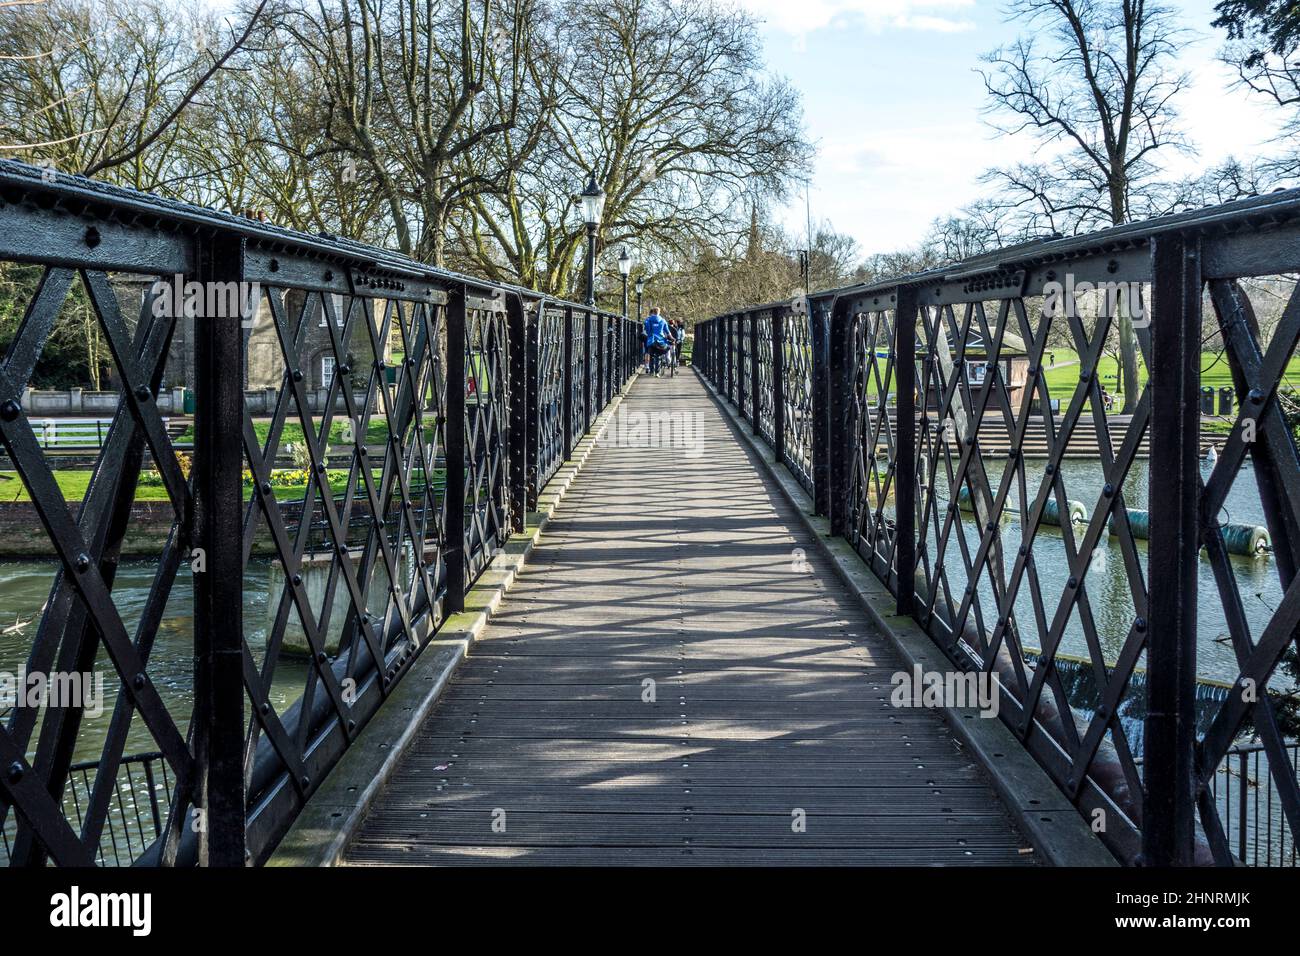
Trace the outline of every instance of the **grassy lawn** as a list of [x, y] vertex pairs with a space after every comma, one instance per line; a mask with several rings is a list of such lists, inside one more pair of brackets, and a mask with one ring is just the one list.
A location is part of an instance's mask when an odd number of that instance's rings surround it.
[[[1048, 349], [1046, 377], [1051, 397], [1061, 399], [1063, 406], [1078, 385], [1080, 369], [1077, 353], [1064, 349]], [[1226, 356], [1217, 352], [1203, 352], [1201, 362], [1201, 373], [1202, 385], [1216, 389], [1232, 386], [1230, 367]], [[1099, 364], [1099, 369], [1101, 384], [1119, 399], [1118, 364], [1114, 358], [1105, 356]], [[1285, 384], [1300, 388], [1300, 358], [1293, 358], [1283, 378]], [[1148, 378], [1146, 366], [1139, 360], [1139, 380], [1144, 386]], [[1055, 358], [1055, 365], [1051, 365], [1052, 354]]]
[[[92, 473], [87, 470], [64, 470], [53, 473], [63, 495], [69, 501], [80, 501], [84, 499]], [[307, 482], [291, 480], [292, 471], [278, 470], [274, 474], [276, 478], [273, 488], [277, 500], [294, 500], [303, 498]], [[0, 471], [0, 501], [31, 501], [26, 488], [14, 471]], [[167, 492], [160, 479], [144, 477], [136, 489], [135, 501], [168, 501]], [[348, 487], [348, 471], [341, 469], [332, 469], [327, 472], [332, 492], [336, 496], [344, 494]], [[441, 469], [434, 473], [435, 487], [445, 479]], [[252, 488], [246, 482], [244, 490], [245, 501], [252, 496]], [[377, 469], [373, 474], [377, 488], [380, 481], [380, 473]], [[364, 497], [365, 489], [358, 481], [358, 494]], [[419, 484], [413, 483], [413, 492]]]
[[[371, 419], [367, 426], [366, 439], [368, 444], [382, 444], [388, 440], [389, 432], [386, 421], [381, 417]], [[282, 450], [286, 444], [300, 442], [305, 440], [301, 424], [287, 420], [281, 432], [280, 446]], [[344, 430], [349, 424], [347, 420], [336, 418], [331, 425], [329, 440], [331, 444], [344, 443]], [[264, 446], [270, 432], [271, 422], [267, 420], [255, 420], [253, 426], [260, 445]], [[192, 443], [194, 439], [194, 426], [190, 425], [176, 440], [182, 443]]]
[[[369, 446], [387, 443], [389, 436], [389, 428], [381, 414], [367, 422], [366, 442]], [[302, 426], [296, 422], [287, 421], [282, 429], [279, 450], [283, 454], [287, 445], [304, 441]], [[332, 422], [329, 437], [329, 443], [334, 446], [351, 444], [351, 439], [344, 439], [344, 430], [348, 424], [347, 419], [336, 419]], [[253, 426], [259, 445], [265, 448], [265, 443], [270, 432], [271, 423], [267, 420], [255, 420]], [[432, 441], [436, 427], [433, 412], [424, 415], [426, 441]], [[182, 444], [194, 442], [194, 426], [192, 425], [179, 435], [176, 441]]]

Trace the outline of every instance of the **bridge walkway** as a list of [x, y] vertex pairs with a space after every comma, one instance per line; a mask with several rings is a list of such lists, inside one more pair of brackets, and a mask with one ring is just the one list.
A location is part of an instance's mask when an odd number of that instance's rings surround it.
[[[959, 750], [940, 713], [890, 706], [891, 678], [903, 665], [817, 550], [791, 507], [689, 369], [672, 379], [637, 379], [607, 439], [590, 456], [521, 577], [451, 681], [343, 855], [347, 865], [436, 864], [1007, 864], [1036, 862], [980, 768]], [[698, 428], [699, 446], [651, 448], [620, 426], [657, 411]]]

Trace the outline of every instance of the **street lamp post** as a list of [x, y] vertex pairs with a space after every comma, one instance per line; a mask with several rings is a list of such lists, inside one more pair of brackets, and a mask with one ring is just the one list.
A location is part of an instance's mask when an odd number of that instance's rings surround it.
[[595, 256], [596, 235], [605, 203], [605, 195], [592, 174], [587, 185], [580, 196], [583, 215], [586, 226], [588, 239], [586, 265], [586, 305], [590, 307], [595, 305]]
[[626, 247], [621, 249], [618, 261], [618, 267], [621, 274], [622, 282], [622, 313], [625, 320], [628, 316], [628, 281], [632, 263], [632, 260], [627, 251]]
[[644, 276], [639, 276], [635, 283], [635, 287], [637, 306], [637, 318], [638, 322], [642, 322], [642, 299], [646, 281]]

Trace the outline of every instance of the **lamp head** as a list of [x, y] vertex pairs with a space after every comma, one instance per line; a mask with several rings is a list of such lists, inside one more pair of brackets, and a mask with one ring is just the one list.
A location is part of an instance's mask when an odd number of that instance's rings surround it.
[[599, 224], [602, 216], [606, 198], [605, 194], [598, 184], [593, 173], [580, 196], [584, 222], [589, 226], [593, 228]]

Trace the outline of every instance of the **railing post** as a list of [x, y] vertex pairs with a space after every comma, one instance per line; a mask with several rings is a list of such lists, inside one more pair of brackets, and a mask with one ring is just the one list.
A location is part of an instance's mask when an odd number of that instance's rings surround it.
[[1151, 412], [1150, 473], [1161, 476], [1161, 493], [1152, 496], [1150, 520], [1149, 631], [1147, 650], [1148, 678], [1144, 742], [1142, 864], [1148, 866], [1187, 866], [1194, 862], [1195, 810], [1195, 717], [1198, 563], [1199, 408], [1202, 280], [1199, 242], [1175, 233], [1152, 238], [1151, 360], [1150, 365]]
[[[195, 574], [195, 746], [199, 787], [198, 804], [206, 813], [206, 825], [199, 830], [199, 864], [217, 867], [244, 867], [246, 860], [246, 814], [244, 782], [243, 591], [244, 570], [241, 535], [230, 533], [241, 526], [243, 515], [243, 328], [238, 318], [196, 318], [195, 378], [198, 401], [195, 414], [194, 537], [203, 554], [204, 570]], [[199, 248], [198, 280], [205, 283], [243, 281], [244, 240], [222, 235]]]
[[572, 306], [565, 306], [564, 311], [562, 342], [562, 384], [563, 391], [562, 396], [564, 456], [566, 460], [571, 457], [574, 445], [573, 437], [573, 373], [574, 319]]
[[832, 536], [845, 533], [850, 462], [856, 450], [849, 447], [855, 436], [849, 434], [847, 413], [852, 385], [851, 302], [837, 297], [832, 304], [826, 336], [827, 374], [827, 458], [828, 514]]
[[529, 366], [532, 362], [529, 353], [530, 342], [529, 331], [530, 325], [521, 294], [507, 295], [507, 334], [509, 355], [508, 428], [508, 489], [512, 531], [518, 533], [525, 531], [528, 495], [528, 472], [536, 469], [530, 455], [529, 433], [536, 430], [535, 398], [529, 395]]
[[595, 384], [596, 362], [594, 337], [594, 316], [588, 310], [585, 314], [584, 329], [584, 424], [583, 430], [584, 436], [590, 428], [594, 418], [593, 407], [596, 395]]
[[536, 316], [528, 325], [526, 338], [527, 344], [527, 399], [529, 411], [527, 426], [528, 508], [535, 511], [537, 498], [540, 491], [539, 480], [541, 466], [540, 405], [541, 383], [541, 339], [546, 318], [545, 299], [539, 299], [536, 304]]
[[901, 286], [896, 292], [894, 333], [895, 429], [895, 454], [893, 484], [895, 496], [895, 558], [897, 570], [896, 608], [899, 615], [911, 615], [914, 610], [916, 551], [916, 518], [915, 497], [917, 482], [916, 389], [916, 330], [918, 299], [916, 289]]
[[751, 413], [751, 427], [754, 434], [760, 434], [761, 400], [759, 392], [760, 370], [760, 359], [758, 347], [759, 338], [758, 331], [759, 313], [751, 313], [749, 320], [750, 381], [749, 385]]
[[809, 323], [812, 358], [812, 454], [815, 512], [819, 515], [830, 515], [829, 460], [829, 369], [828, 334], [829, 318], [828, 309], [809, 298], [807, 319]]
[[466, 286], [459, 285], [449, 288], [446, 308], [447, 362], [447, 405], [444, 441], [446, 478], [445, 503], [445, 563], [447, 579], [446, 610], [448, 614], [463, 612], [466, 578], [464, 507], [465, 503], [466, 345]]

